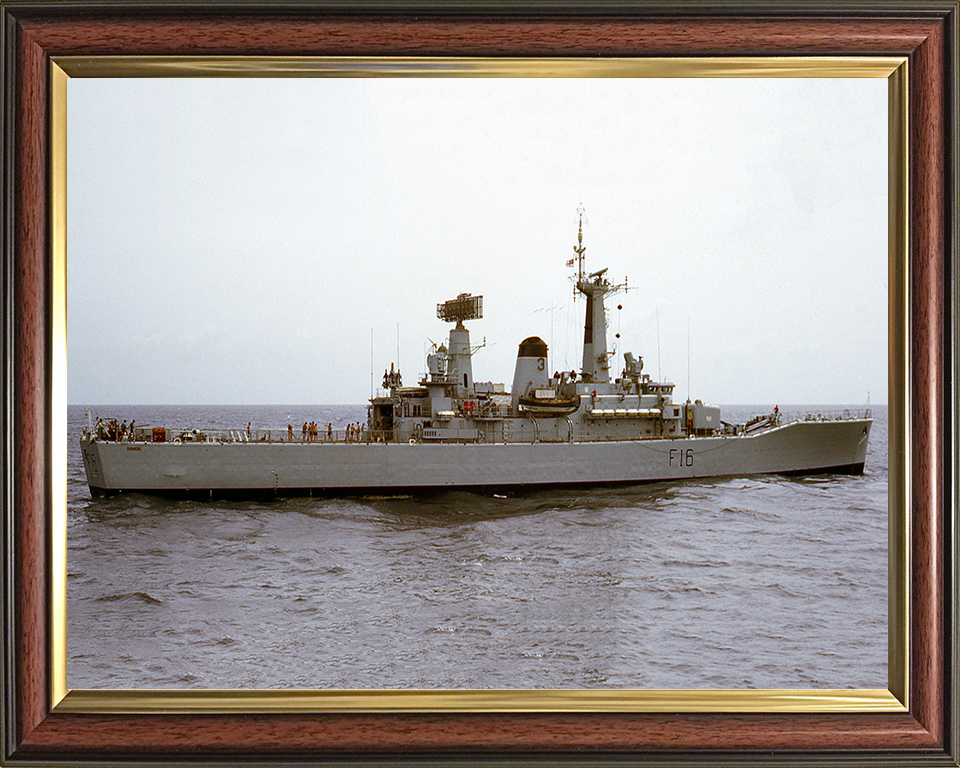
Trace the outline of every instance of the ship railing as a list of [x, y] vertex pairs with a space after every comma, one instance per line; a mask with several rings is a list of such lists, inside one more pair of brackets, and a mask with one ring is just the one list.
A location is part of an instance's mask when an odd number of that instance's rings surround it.
[[805, 410], [785, 412], [780, 412], [779, 417], [780, 425], [795, 422], [844, 421], [849, 420], [863, 420], [872, 419], [872, 412], [870, 408], [861, 408], [857, 409], [813, 410]]
[[783, 411], [776, 410], [770, 413], [756, 415], [744, 424], [734, 424], [722, 421], [724, 427], [723, 434], [737, 434], [750, 435], [766, 431], [778, 427], [800, 422], [860, 421], [872, 419], [872, 412], [870, 408], [848, 409]]
[[120, 440], [112, 440], [104, 433], [92, 432], [100, 439], [106, 442], [126, 442], [224, 443], [341, 443], [370, 442], [372, 438], [366, 427], [353, 429], [329, 429], [322, 427], [315, 433], [308, 432], [304, 433], [302, 429], [288, 430], [284, 427], [265, 429], [252, 428], [226, 429], [214, 429], [155, 427], [148, 425], [138, 426]]

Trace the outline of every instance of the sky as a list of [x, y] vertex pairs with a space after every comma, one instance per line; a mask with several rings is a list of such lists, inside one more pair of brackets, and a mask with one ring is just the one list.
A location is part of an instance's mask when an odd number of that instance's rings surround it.
[[578, 208], [582, 207], [586, 266], [630, 287], [608, 300], [609, 342], [621, 371], [623, 351], [643, 357], [645, 373], [676, 383], [675, 397], [720, 404], [877, 404], [887, 401], [887, 83], [882, 79], [489, 79], [483, 78], [71, 79], [68, 85], [68, 399], [71, 404], [343, 404], [366, 402], [391, 363], [398, 364], [407, 386], [417, 382], [432, 344], [445, 341], [449, 326], [436, 317], [436, 305], [465, 291], [483, 297], [484, 317], [467, 323], [474, 345], [474, 379], [511, 384], [519, 341], [534, 334], [548, 342], [551, 370], [580, 368], [585, 301], [574, 300], [569, 261], [577, 241]]

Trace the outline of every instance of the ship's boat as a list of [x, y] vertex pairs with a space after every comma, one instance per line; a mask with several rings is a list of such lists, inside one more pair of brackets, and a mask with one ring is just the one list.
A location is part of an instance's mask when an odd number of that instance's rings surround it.
[[606, 269], [585, 273], [582, 216], [572, 261], [574, 292], [586, 300], [581, 371], [550, 372], [547, 343], [533, 335], [519, 344], [512, 386], [473, 380], [472, 358], [479, 348], [471, 346], [467, 322], [483, 318], [482, 297], [464, 293], [437, 306], [437, 317], [452, 324], [446, 343], [432, 348], [416, 386], [404, 386], [400, 371], [393, 365], [383, 374], [384, 393], [369, 400], [367, 423], [344, 431], [310, 425], [310, 430], [207, 429], [201, 425], [184, 428], [150, 425], [127, 427], [116, 422], [89, 424], [80, 441], [88, 484], [94, 495], [136, 492], [204, 497], [409, 492], [454, 488], [487, 491], [581, 485], [604, 485], [768, 473], [863, 473], [871, 423], [870, 412], [829, 417], [819, 413], [788, 420], [776, 409], [738, 425], [721, 420], [720, 408], [699, 401], [673, 402], [674, 383], [654, 380], [643, 371], [643, 360], [626, 351], [621, 375], [611, 375], [612, 354], [607, 349], [605, 299], [628, 286], [609, 281]]
[[532, 396], [518, 397], [520, 411], [538, 417], [562, 416], [572, 413], [580, 407], [580, 396], [566, 397], [557, 397], [554, 389], [536, 390]]

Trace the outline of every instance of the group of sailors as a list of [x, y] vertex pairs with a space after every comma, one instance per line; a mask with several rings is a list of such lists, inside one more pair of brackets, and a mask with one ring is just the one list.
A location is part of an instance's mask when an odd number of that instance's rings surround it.
[[98, 439], [109, 441], [124, 441], [128, 439], [133, 439], [134, 433], [135, 420], [132, 420], [128, 426], [125, 420], [121, 423], [116, 419], [111, 419], [106, 422], [98, 418], [96, 428], [96, 432]]
[[[331, 422], [326, 425], [325, 436], [323, 427], [312, 420], [311, 422], [304, 422], [301, 428], [301, 442], [314, 442], [323, 441], [330, 442], [341, 439], [339, 433], [335, 435]], [[347, 442], [361, 442], [365, 436], [365, 426], [360, 422], [346, 424], [344, 437]], [[294, 438], [294, 433], [292, 425], [288, 423], [288, 441], [292, 442]]]
[[[321, 439], [321, 426], [312, 421], [308, 423], [306, 422], [302, 425], [301, 434], [301, 440], [305, 442], [315, 442]], [[328, 423], [326, 429], [327, 441], [333, 441], [333, 435], [332, 424]], [[291, 441], [293, 437], [293, 430], [292, 425], [288, 424], [288, 436]]]

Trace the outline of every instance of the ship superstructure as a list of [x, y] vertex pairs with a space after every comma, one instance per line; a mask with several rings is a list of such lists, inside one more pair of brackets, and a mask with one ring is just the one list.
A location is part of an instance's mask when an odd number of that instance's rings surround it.
[[608, 280], [607, 269], [586, 273], [581, 212], [575, 256], [574, 290], [586, 299], [581, 371], [551, 371], [547, 344], [536, 335], [520, 341], [510, 390], [502, 384], [474, 381], [472, 361], [475, 352], [466, 323], [483, 318], [483, 297], [464, 293], [436, 306], [438, 319], [452, 324], [445, 344], [432, 347], [416, 386], [405, 386], [395, 364], [383, 373], [384, 394], [370, 399], [366, 425], [343, 433], [328, 431], [264, 433], [134, 428], [130, 434], [112, 434], [102, 424], [88, 429], [80, 439], [88, 481], [94, 495], [130, 491], [190, 495], [403, 492], [454, 487], [484, 490], [623, 483], [763, 473], [862, 472], [871, 424], [870, 416], [830, 418], [819, 416], [784, 423], [777, 409], [740, 425], [721, 421], [720, 408], [697, 401], [673, 402], [674, 383], [654, 380], [643, 371], [643, 359], [627, 351], [620, 376], [611, 376], [612, 354], [607, 345], [606, 299], [628, 287]]
[[[384, 372], [383, 385], [390, 394], [372, 399], [369, 425], [371, 440], [391, 442], [476, 442], [487, 443], [526, 442], [534, 443], [615, 441], [724, 434], [719, 408], [705, 406], [702, 402], [673, 403], [673, 383], [654, 381], [643, 370], [643, 360], [629, 352], [624, 355], [624, 368], [619, 377], [610, 378], [612, 355], [607, 346], [606, 298], [627, 288], [626, 282], [617, 285], [606, 278], [607, 268], [587, 275], [584, 270], [585, 251], [581, 215], [576, 252], [577, 273], [574, 279], [575, 290], [586, 299], [582, 371], [551, 371], [547, 345], [540, 337], [530, 336], [520, 341], [511, 389], [505, 392], [503, 385], [473, 383], [471, 359], [474, 351], [465, 321], [482, 318], [482, 297], [466, 293], [437, 306], [437, 317], [456, 324], [449, 332], [448, 343], [435, 349], [427, 358], [427, 372], [414, 387], [405, 388], [394, 367]], [[728, 434], [736, 434], [737, 428], [730, 425]]]

